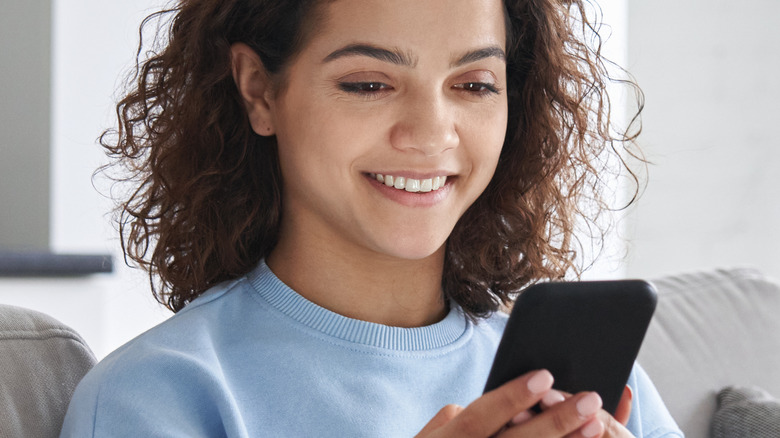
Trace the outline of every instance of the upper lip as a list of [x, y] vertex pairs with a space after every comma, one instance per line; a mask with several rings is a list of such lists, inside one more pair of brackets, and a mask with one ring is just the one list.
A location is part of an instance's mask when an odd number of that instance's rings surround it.
[[394, 177], [401, 177], [409, 179], [416, 179], [418, 180], [431, 179], [435, 177], [440, 177], [445, 176], [450, 177], [455, 175], [455, 173], [445, 170], [427, 171], [422, 172], [420, 171], [411, 171], [407, 170], [403, 171], [395, 171], [390, 170], [386, 171], [380, 171], [366, 172], [369, 174], [373, 174], [390, 175]]

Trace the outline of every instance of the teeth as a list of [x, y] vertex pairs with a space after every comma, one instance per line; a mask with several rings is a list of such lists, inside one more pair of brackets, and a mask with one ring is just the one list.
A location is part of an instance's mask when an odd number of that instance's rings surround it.
[[445, 176], [439, 176], [432, 178], [419, 180], [410, 178], [400, 177], [395, 177], [391, 175], [375, 174], [371, 174], [377, 181], [391, 187], [409, 192], [428, 192], [437, 190], [445, 185], [447, 177]]

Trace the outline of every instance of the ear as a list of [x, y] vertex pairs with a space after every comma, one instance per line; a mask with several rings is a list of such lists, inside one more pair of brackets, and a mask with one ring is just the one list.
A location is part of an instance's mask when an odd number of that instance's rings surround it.
[[246, 109], [251, 126], [255, 133], [262, 136], [270, 136], [275, 134], [271, 108], [273, 93], [272, 82], [256, 52], [244, 43], [236, 43], [231, 46], [231, 60], [233, 77]]

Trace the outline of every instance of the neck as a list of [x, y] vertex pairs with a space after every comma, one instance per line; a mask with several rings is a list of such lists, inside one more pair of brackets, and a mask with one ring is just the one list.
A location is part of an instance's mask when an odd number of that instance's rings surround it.
[[432, 324], [441, 320], [446, 316], [448, 309], [441, 289], [444, 255], [444, 247], [422, 260], [408, 260], [398, 259], [364, 250], [337, 248], [332, 245], [316, 245], [309, 241], [304, 245], [297, 245], [290, 240], [282, 238], [266, 260], [269, 267], [280, 280], [307, 299], [329, 310], [347, 317], [397, 327], [418, 327]]

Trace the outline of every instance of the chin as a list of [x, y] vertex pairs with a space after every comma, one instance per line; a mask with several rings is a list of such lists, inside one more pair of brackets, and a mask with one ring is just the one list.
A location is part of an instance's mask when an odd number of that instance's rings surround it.
[[380, 252], [397, 259], [413, 261], [414, 260], [423, 260], [443, 253], [446, 240], [426, 241], [422, 239], [398, 239], [389, 243]]

